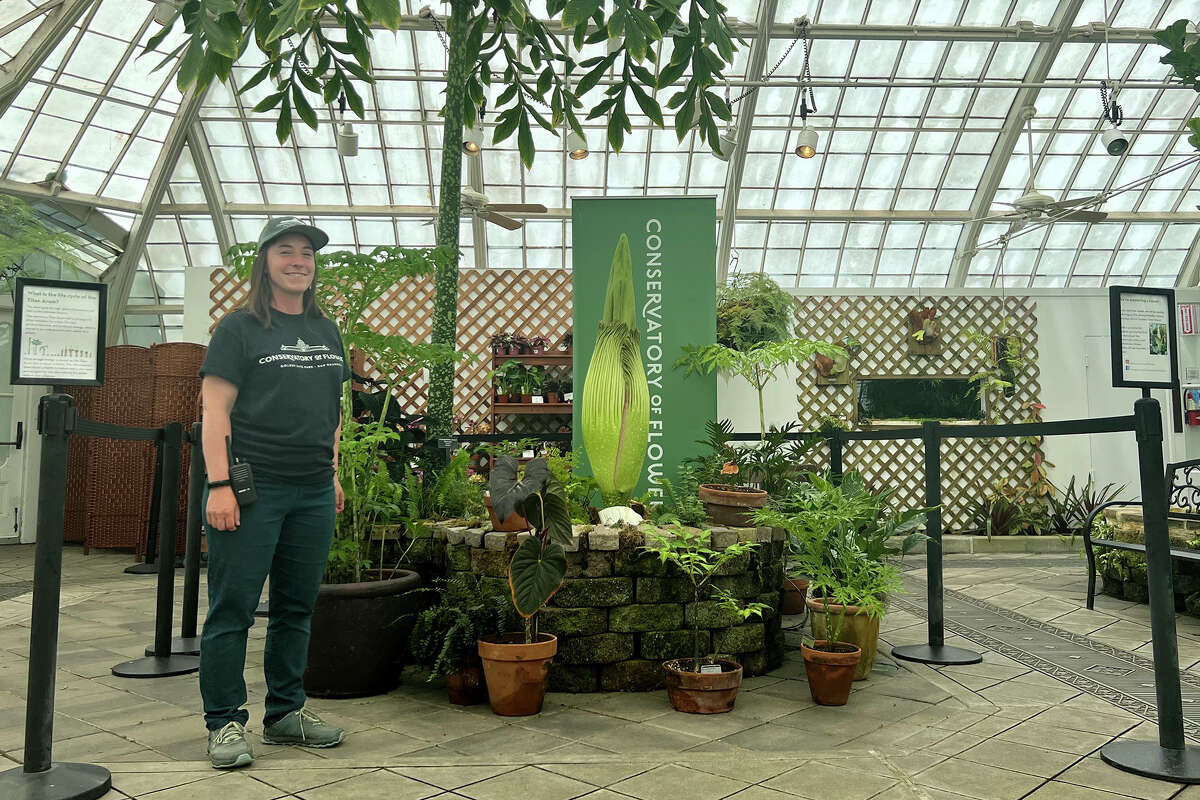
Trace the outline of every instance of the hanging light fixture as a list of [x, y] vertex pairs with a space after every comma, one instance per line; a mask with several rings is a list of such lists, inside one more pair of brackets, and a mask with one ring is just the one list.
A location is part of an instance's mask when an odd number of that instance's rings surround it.
[[565, 139], [565, 149], [569, 157], [573, 160], [581, 160], [587, 158], [590, 152], [585, 139], [573, 130], [568, 129]]
[[1106, 122], [1110, 127], [1102, 130], [1100, 138], [1106, 150], [1110, 155], [1119, 156], [1125, 153], [1129, 146], [1129, 136], [1119, 129], [1123, 119], [1123, 110], [1115, 101], [1116, 88], [1112, 83], [1111, 63], [1108, 43], [1109, 13], [1107, 0], [1105, 0], [1104, 7], [1105, 20], [1104, 35], [1104, 48], [1106, 64], [1106, 79], [1100, 82], [1100, 96], [1102, 104], [1102, 129]]
[[484, 116], [486, 108], [486, 100], [478, 109], [475, 120], [472, 124], [463, 130], [462, 149], [465, 154], [473, 156], [478, 155], [483, 148], [484, 136]]
[[736, 131], [735, 126], [729, 125], [719, 137], [719, 144], [720, 152], [713, 153], [720, 161], [728, 162], [731, 156], [733, 149], [737, 146]]
[[358, 155], [358, 134], [354, 132], [351, 124], [345, 121], [344, 117], [346, 105], [346, 97], [344, 92], [339, 95], [339, 115], [341, 119], [341, 128], [335, 128], [335, 144], [338, 155], [342, 157], [352, 157]]
[[800, 111], [802, 126], [797, 133], [797, 144], [794, 151], [797, 156], [806, 159], [814, 158], [818, 141], [817, 131], [807, 123], [808, 114], [817, 113], [817, 105], [811, 83], [809, 34], [808, 30], [809, 20], [806, 16], [799, 21], [799, 36], [803, 42], [804, 58], [799, 77], [801, 98]]

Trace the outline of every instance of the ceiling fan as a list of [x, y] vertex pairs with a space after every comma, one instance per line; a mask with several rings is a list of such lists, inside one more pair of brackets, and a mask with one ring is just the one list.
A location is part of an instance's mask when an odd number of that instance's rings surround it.
[[[501, 212], [535, 213], [546, 213], [547, 207], [541, 204], [521, 203], [515, 204], [491, 203], [483, 192], [463, 187], [460, 194], [461, 212], [496, 224], [508, 230], [517, 230], [523, 227], [524, 223]], [[434, 224], [437, 220], [431, 220], [428, 224]]]
[[1010, 232], [1021, 230], [1031, 221], [1060, 222], [1098, 222], [1108, 218], [1105, 212], [1083, 208], [1076, 210], [1076, 206], [1095, 206], [1104, 201], [1106, 195], [1097, 195], [1066, 199], [1057, 201], [1036, 189], [1034, 185], [1034, 161], [1033, 157], [1031, 121], [1036, 109], [1026, 107], [1024, 114], [1027, 125], [1027, 132], [1029, 167], [1029, 178], [1024, 194], [1011, 203], [1001, 203], [1014, 207], [1013, 211], [986, 216], [973, 221], [1011, 221]]

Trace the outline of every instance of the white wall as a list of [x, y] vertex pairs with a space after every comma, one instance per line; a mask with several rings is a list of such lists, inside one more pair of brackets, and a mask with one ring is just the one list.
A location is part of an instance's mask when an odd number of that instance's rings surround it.
[[[1046, 407], [1044, 417], [1047, 421], [1130, 414], [1140, 393], [1137, 389], [1114, 389], [1106, 378], [1111, 370], [1106, 356], [1101, 364], [1084, 365], [1089, 337], [1102, 337], [1106, 348], [1109, 327], [1107, 289], [1086, 290], [1035, 290], [1027, 292], [1037, 303], [1038, 333], [1038, 364], [1040, 368], [1041, 401]], [[1132, 434], [1105, 434], [1106, 440], [1095, 447], [1086, 436], [1049, 437], [1046, 446], [1047, 459], [1056, 465], [1049, 470], [1052, 482], [1065, 484], [1074, 474], [1081, 483], [1093, 469], [1093, 449], [1099, 462], [1097, 478], [1102, 483], [1115, 479], [1126, 482], [1125, 475], [1136, 474], [1136, 445]], [[745, 380], [718, 378], [718, 414], [733, 421], [737, 432], [758, 431], [758, 407], [755, 393]], [[791, 368], [764, 391], [766, 424], [782, 424], [797, 419], [796, 368]], [[1200, 456], [1200, 427], [1186, 428], [1183, 434], [1172, 433], [1169, 392], [1156, 390], [1153, 394], [1164, 410], [1165, 456], [1168, 461]], [[1180, 355], [1183, 364], [1200, 365], [1200, 336], [1180, 337]], [[1178, 302], [1200, 302], [1200, 289], [1177, 290]], [[961, 290], [954, 292], [928, 292], [924, 294], [997, 295], [998, 291]], [[868, 294], [895, 294], [878, 290]]]
[[209, 328], [211, 322], [210, 311], [212, 302], [210, 298], [211, 285], [210, 274], [216, 267], [209, 268], [188, 268], [185, 272], [185, 286], [183, 332], [183, 341], [192, 343], [207, 344], [210, 337]]

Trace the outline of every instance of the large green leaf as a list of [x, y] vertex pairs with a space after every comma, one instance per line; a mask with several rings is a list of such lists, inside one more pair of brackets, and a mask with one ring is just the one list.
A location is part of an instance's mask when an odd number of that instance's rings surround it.
[[509, 568], [509, 582], [514, 604], [521, 617], [529, 618], [545, 605], [561, 585], [566, 573], [566, 557], [562, 546], [554, 541], [548, 541], [543, 549], [541, 539], [531, 536], [521, 542], [513, 556]]
[[547, 532], [550, 538], [565, 545], [570, 542], [572, 534], [570, 513], [564, 489], [558, 481], [551, 477], [543, 491], [526, 499], [523, 505], [523, 516], [536, 530]]
[[503, 520], [514, 512], [521, 512], [525, 510], [526, 501], [544, 491], [550, 478], [549, 467], [544, 459], [536, 458], [526, 464], [524, 473], [518, 481], [519, 464], [512, 456], [501, 456], [493, 466], [489, 478], [489, 493], [493, 507], [498, 519]]

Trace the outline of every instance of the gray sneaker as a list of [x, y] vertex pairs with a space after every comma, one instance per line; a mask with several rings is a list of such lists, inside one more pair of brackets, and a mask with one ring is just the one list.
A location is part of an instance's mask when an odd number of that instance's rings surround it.
[[265, 744], [276, 744], [297, 745], [315, 748], [324, 748], [336, 746], [342, 742], [345, 736], [344, 729], [326, 723], [316, 714], [305, 707], [288, 714], [274, 723], [264, 728], [262, 739]]
[[219, 769], [229, 769], [248, 765], [252, 763], [254, 756], [250, 745], [246, 739], [244, 725], [232, 720], [219, 730], [210, 730], [208, 740], [208, 754], [213, 767]]

